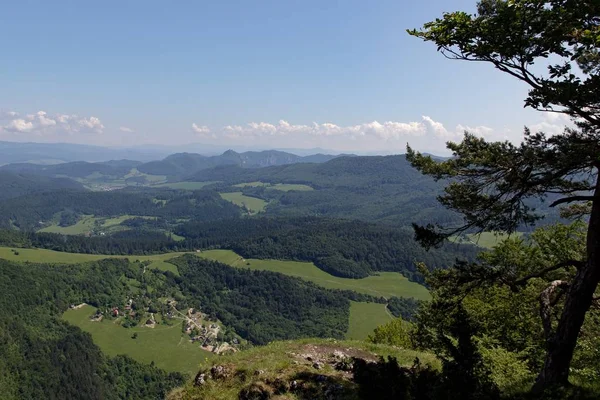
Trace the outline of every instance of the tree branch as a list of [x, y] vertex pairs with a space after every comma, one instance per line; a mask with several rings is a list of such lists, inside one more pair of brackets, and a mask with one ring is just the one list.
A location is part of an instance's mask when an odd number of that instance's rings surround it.
[[600, 196], [570, 196], [572, 197], [567, 197], [559, 199], [551, 203], [549, 207], [555, 207], [556, 205], [578, 201], [589, 201], [600, 200]]
[[573, 266], [579, 269], [584, 265], [584, 261], [574, 260], [567, 260], [563, 261], [534, 273], [528, 275], [512, 283], [512, 286], [517, 287], [526, 284], [530, 279], [543, 277], [546, 274], [553, 271], [571, 266]]

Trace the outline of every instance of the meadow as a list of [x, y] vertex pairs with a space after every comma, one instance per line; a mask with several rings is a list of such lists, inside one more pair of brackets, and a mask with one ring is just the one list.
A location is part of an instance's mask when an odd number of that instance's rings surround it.
[[463, 243], [476, 245], [487, 249], [491, 249], [504, 240], [510, 237], [513, 238], [519, 238], [523, 237], [523, 232], [514, 232], [513, 234], [509, 235], [503, 233], [495, 232], [483, 232], [476, 234], [466, 234], [465, 236], [461, 237], [454, 236], [450, 238], [450, 240], [458, 243]]
[[248, 211], [252, 213], [256, 213], [263, 212], [265, 208], [268, 203], [261, 199], [253, 197], [246, 196], [241, 193], [243, 192], [233, 192], [229, 193], [220, 193], [221, 197], [225, 200], [229, 201], [241, 207], [245, 207]]
[[[334, 289], [350, 290], [375, 296], [392, 297], [411, 297], [421, 300], [427, 300], [431, 297], [425, 287], [410, 281], [399, 273], [393, 272], [381, 272], [376, 275], [361, 279], [352, 279], [335, 277], [321, 270], [312, 263], [306, 262], [273, 260], [245, 259], [231, 250], [209, 250], [198, 253], [190, 253], [204, 258], [218, 261], [236, 267], [277, 272], [311, 281], [325, 288]], [[161, 270], [169, 270], [177, 274], [176, 266], [167, 262], [171, 259], [188, 253], [184, 252], [178, 252], [150, 255], [135, 255], [131, 256], [71, 253], [61, 252], [45, 249], [0, 247], [0, 257], [11, 261], [70, 264], [87, 262], [110, 258], [126, 258], [132, 261], [151, 261], [150, 268], [155, 268]], [[12, 250], [16, 250], [17, 254]]]
[[351, 301], [349, 324], [349, 328], [345, 339], [360, 340], [364, 340], [371, 334], [376, 327], [386, 323], [393, 319], [393, 317], [388, 311], [385, 304], [358, 302]]
[[58, 233], [68, 235], [78, 235], [85, 234], [92, 231], [94, 227], [95, 218], [91, 215], [85, 215], [75, 224], [70, 226], [62, 227], [55, 224], [45, 227], [39, 230], [39, 232]]
[[285, 191], [307, 191], [314, 190], [313, 188], [307, 185], [301, 184], [286, 184], [280, 183], [276, 184], [272, 184], [256, 181], [258, 182], [250, 182], [233, 185], [235, 187], [266, 187], [270, 189]]
[[[138, 327], [124, 328], [117, 324], [115, 320], [107, 320], [99, 322], [92, 322], [89, 317], [95, 313], [96, 308], [87, 305], [77, 309], [69, 309], [63, 315], [64, 320], [91, 334], [95, 344], [99, 346], [104, 353], [110, 356], [124, 354], [142, 363], [155, 363], [157, 367], [170, 371], [176, 371], [195, 375], [201, 362], [205, 362], [208, 357], [213, 357], [212, 353], [200, 349], [198, 344], [193, 344], [181, 333], [181, 324], [179, 320], [174, 320], [171, 326], [158, 324], [155, 328]], [[137, 336], [134, 340], [132, 336], [136, 332]]]
[[431, 299], [428, 290], [423, 286], [410, 281], [400, 273], [392, 272], [381, 272], [376, 275], [361, 279], [352, 279], [335, 277], [321, 270], [312, 263], [306, 262], [273, 260], [245, 259], [230, 250], [209, 250], [198, 253], [199, 256], [221, 262], [232, 266], [257, 270], [263, 270], [282, 273], [286, 275], [298, 277], [315, 283], [325, 288], [334, 289], [350, 290], [375, 296], [392, 297], [411, 297], [421, 300]]
[[[70, 253], [56, 251], [44, 249], [31, 249], [4, 247], [0, 247], [0, 258], [12, 261], [43, 263], [66, 264], [73, 264], [94, 261], [109, 258], [126, 258], [132, 261], [151, 261], [149, 268], [153, 268], [165, 271], [170, 271], [177, 274], [177, 267], [166, 261], [186, 253], [182, 252], [177, 252], [152, 255], [138, 255], [130, 256], [110, 255], [92, 254]], [[18, 254], [13, 251], [14, 249]]]
[[126, 220], [132, 218], [137, 218], [154, 219], [157, 217], [126, 215], [122, 215], [114, 218], [100, 217], [96, 217], [92, 215], [83, 215], [74, 225], [63, 227], [55, 223], [49, 226], [42, 228], [37, 232], [57, 233], [67, 235], [80, 235], [92, 232], [95, 228], [111, 232], [129, 229], [128, 227], [119, 225]]

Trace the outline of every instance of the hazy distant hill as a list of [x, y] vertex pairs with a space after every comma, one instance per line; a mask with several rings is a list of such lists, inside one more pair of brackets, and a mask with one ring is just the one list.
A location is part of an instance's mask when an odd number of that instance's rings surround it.
[[54, 177], [59, 176], [65, 176], [75, 178], [83, 178], [95, 173], [105, 175], [119, 177], [127, 174], [133, 168], [140, 163], [128, 160], [120, 160], [118, 161], [112, 161], [96, 163], [91, 163], [83, 161], [72, 162], [52, 165], [43, 165], [28, 163], [18, 163], [10, 164], [0, 167], [0, 170]]
[[287, 165], [297, 163], [326, 162], [338, 156], [319, 154], [302, 157], [294, 154], [272, 150], [257, 152], [251, 151], [242, 153], [238, 153], [232, 150], [229, 150], [220, 155], [208, 157], [193, 153], [179, 153], [171, 155], [160, 161], [154, 161], [138, 166], [139, 171], [147, 174], [156, 175], [165, 175], [175, 177], [181, 177], [190, 176], [200, 171], [218, 166], [227, 165], [237, 166], [241, 168], [255, 168], [282, 165]]
[[163, 159], [158, 161], [143, 162], [125, 159], [96, 162], [79, 161], [48, 165], [32, 163], [13, 163], [0, 167], [0, 170], [55, 177], [59, 176], [77, 178], [84, 178], [94, 175], [100, 175], [116, 179], [122, 179], [135, 168], [141, 173], [145, 174], [169, 177], [173, 180], [182, 179], [203, 170], [218, 166], [229, 165], [250, 168], [284, 165], [295, 163], [320, 162], [328, 161], [338, 156], [320, 154], [303, 157], [288, 153], [277, 151], [268, 151], [239, 153], [229, 150], [218, 156], [205, 156], [194, 153], [178, 153], [170, 155]]
[[24, 143], [0, 141], [0, 165], [12, 163], [27, 163], [54, 164], [62, 162], [80, 161], [95, 162], [117, 159], [132, 159], [142, 161], [148, 161], [161, 158], [170, 153], [163, 149], [135, 149], [115, 148], [67, 143]]

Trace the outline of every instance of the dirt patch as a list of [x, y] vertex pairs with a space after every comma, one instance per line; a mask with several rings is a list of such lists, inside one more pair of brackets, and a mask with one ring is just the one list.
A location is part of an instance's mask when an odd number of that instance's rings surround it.
[[304, 354], [313, 354], [317, 356], [317, 358], [325, 356], [330, 358], [332, 357], [338, 359], [345, 357], [362, 359], [369, 362], [374, 362], [378, 361], [379, 357], [372, 353], [359, 349], [331, 344], [322, 344], [316, 345], [308, 344], [301, 347], [300, 351]]

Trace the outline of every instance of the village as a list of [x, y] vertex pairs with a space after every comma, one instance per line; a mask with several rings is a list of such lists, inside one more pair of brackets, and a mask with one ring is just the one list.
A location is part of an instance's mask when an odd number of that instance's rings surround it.
[[[240, 338], [230, 333], [226, 335], [220, 323], [215, 319], [195, 308], [187, 308], [180, 310], [176, 307], [178, 302], [173, 299], [166, 299], [164, 303], [165, 307], [161, 311], [153, 312], [148, 308], [142, 311], [134, 306], [134, 299], [127, 299], [122, 307], [117, 306], [108, 308], [103, 311], [99, 309], [90, 317], [90, 321], [98, 323], [106, 323], [108, 319], [113, 323], [119, 324], [125, 329], [136, 326], [149, 329], [153, 329], [160, 325], [174, 325], [180, 321], [182, 334], [186, 335], [189, 341], [198, 344], [200, 349], [219, 355], [237, 352], [242, 342]], [[70, 309], [79, 309], [87, 304], [83, 303], [78, 305], [72, 304]], [[137, 333], [133, 333], [132, 338], [137, 338]]]

